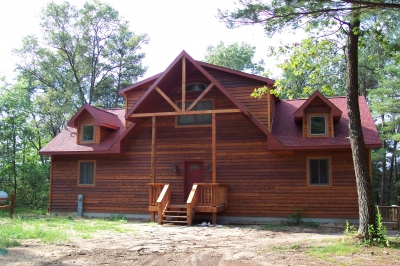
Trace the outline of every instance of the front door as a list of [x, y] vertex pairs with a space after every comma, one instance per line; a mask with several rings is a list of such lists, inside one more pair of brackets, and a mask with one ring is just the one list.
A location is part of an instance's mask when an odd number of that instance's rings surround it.
[[204, 181], [204, 169], [203, 162], [185, 162], [185, 181], [184, 188], [185, 186], [184, 195], [184, 202], [186, 203], [187, 200], [191, 190], [194, 183], [203, 183]]

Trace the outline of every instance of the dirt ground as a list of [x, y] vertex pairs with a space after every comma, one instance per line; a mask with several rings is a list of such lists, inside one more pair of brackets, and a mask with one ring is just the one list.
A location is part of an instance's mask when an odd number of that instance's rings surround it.
[[381, 249], [382, 254], [374, 254], [368, 251], [348, 256], [342, 256], [332, 257], [329, 261], [308, 255], [306, 251], [312, 246], [318, 246], [342, 240], [342, 229], [334, 226], [321, 226], [317, 229], [313, 229], [301, 227], [292, 227], [282, 230], [267, 230], [262, 226], [258, 225], [213, 227], [164, 225], [162, 226], [136, 222], [127, 222], [126, 227], [134, 229], [136, 233], [120, 233], [102, 232], [89, 239], [77, 239], [70, 243], [50, 244], [44, 244], [39, 241], [23, 241], [21, 246], [7, 249], [9, 253], [0, 257], [0, 265], [203, 265], [227, 265], [231, 266], [240, 265], [373, 265], [395, 265], [397, 260], [400, 266], [399, 253], [393, 254]]

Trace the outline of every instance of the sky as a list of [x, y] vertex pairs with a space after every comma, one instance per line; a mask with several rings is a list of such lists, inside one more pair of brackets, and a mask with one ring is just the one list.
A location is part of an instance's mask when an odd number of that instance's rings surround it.
[[[142, 0], [102, 0], [103, 3], [107, 3], [117, 10], [124, 19], [129, 21], [130, 29], [138, 34], [147, 33], [150, 39], [149, 44], [143, 46], [142, 52], [146, 52], [146, 57], [142, 63], [149, 68], [143, 78], [149, 77], [165, 70], [183, 49], [196, 60], [203, 60], [207, 47], [211, 45], [215, 46], [222, 40], [226, 45], [236, 42], [245, 42], [256, 47], [255, 62], [263, 58], [267, 66], [275, 67], [275, 62], [266, 58], [268, 46], [277, 44], [279, 37], [273, 39], [267, 38], [261, 26], [248, 26], [235, 29], [228, 29], [217, 17], [217, 8], [235, 10], [234, 0]], [[21, 47], [23, 37], [30, 35], [40, 36], [39, 17], [41, 10], [50, 0], [0, 0], [0, 76], [6, 76], [8, 82], [16, 77], [13, 71], [17, 58], [11, 53], [12, 49]], [[68, 0], [72, 4], [80, 9], [85, 1], [79, 0]], [[54, 0], [54, 2], [60, 4], [62, 0]]]

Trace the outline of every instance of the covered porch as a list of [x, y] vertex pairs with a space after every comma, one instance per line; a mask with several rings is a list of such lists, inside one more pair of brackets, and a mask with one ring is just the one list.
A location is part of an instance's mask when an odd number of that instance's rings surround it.
[[155, 216], [157, 213], [157, 220], [158, 224], [168, 223], [183, 224], [191, 225], [196, 213], [212, 213], [212, 223], [216, 224], [217, 213], [225, 210], [228, 206], [227, 195], [228, 197], [228, 185], [215, 183], [194, 183], [186, 202], [186, 204], [176, 205], [171, 204], [171, 191], [170, 184], [158, 183], [150, 183], [149, 185], [150, 189], [149, 194], [150, 195], [149, 210], [151, 213], [151, 221], [155, 222]]

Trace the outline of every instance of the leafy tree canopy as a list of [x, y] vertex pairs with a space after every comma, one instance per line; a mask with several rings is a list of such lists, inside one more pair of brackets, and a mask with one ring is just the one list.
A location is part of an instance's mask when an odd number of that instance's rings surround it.
[[221, 41], [217, 46], [209, 46], [206, 53], [205, 58], [205, 62], [212, 64], [222, 66], [240, 71], [249, 71], [253, 74], [261, 74], [264, 70], [264, 62], [262, 59], [258, 62], [253, 62], [253, 58], [256, 51], [256, 47], [250, 45], [250, 44], [242, 42], [240, 45], [236, 42], [230, 45], [226, 45]]
[[27, 36], [23, 41], [22, 47], [14, 50], [15, 54], [21, 58], [17, 67], [18, 71], [32, 81], [32, 90], [45, 93], [49, 92], [53, 94], [66, 94], [66, 105], [75, 106], [74, 111], [86, 103], [93, 104], [103, 107], [116, 107], [122, 104], [122, 99], [117, 92], [124, 86], [132, 83], [145, 73], [146, 69], [141, 62], [145, 55], [139, 52], [142, 45], [148, 43], [147, 34], [138, 35], [131, 31], [127, 22], [120, 17], [117, 11], [107, 4], [95, 0], [90, 2], [86, 2], [82, 8], [78, 10], [67, 2], [60, 4], [50, 3], [42, 10], [41, 19], [42, 35], [40, 39], [35, 36]]

